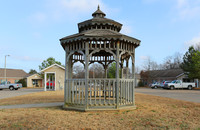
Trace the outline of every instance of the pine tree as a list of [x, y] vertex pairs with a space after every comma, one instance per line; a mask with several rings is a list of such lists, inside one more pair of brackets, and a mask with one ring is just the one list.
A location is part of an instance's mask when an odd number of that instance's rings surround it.
[[192, 46], [191, 46], [185, 54], [183, 58], [183, 62], [180, 67], [185, 71], [189, 78], [193, 79], [198, 78], [200, 79], [200, 52], [197, 50]]

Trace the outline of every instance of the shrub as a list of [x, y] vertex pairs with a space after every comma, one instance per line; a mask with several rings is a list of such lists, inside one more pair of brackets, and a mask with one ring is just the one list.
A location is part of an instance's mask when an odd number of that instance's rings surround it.
[[27, 87], [27, 84], [26, 79], [21, 79], [16, 83], [21, 83], [23, 87]]
[[144, 85], [145, 84], [141, 81], [139, 81], [138, 86], [139, 87], [143, 87]]

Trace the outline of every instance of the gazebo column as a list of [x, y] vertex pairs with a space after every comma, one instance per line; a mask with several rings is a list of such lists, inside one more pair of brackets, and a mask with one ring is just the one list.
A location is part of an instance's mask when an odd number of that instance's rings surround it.
[[116, 98], [116, 109], [120, 108], [119, 107], [119, 90], [120, 84], [119, 79], [120, 81], [119, 74], [119, 64], [120, 66], [119, 61], [119, 44], [120, 44], [118, 40], [117, 44], [116, 55], [116, 87], [115, 92], [116, 90], [116, 96], [115, 94]]
[[68, 63], [68, 68], [66, 69], [69, 69], [65, 71], [67, 71], [68, 79], [69, 79], [67, 84], [68, 98], [68, 103], [72, 103], [72, 97], [71, 95], [72, 93], [71, 94], [72, 90], [71, 90], [73, 86], [72, 85], [72, 79], [71, 81], [72, 77], [72, 57], [71, 55], [68, 59], [67, 65]]
[[135, 106], [135, 79], [134, 81], [135, 77], [135, 64], [134, 66], [135, 60], [135, 58], [132, 54], [132, 77], [133, 81], [132, 86], [133, 91], [131, 92], [133, 93], [132, 96], [133, 106]]
[[123, 79], [123, 66], [124, 60], [121, 59], [121, 71], [120, 69], [121, 73], [121, 79]]
[[105, 73], [105, 77], [107, 80], [107, 71], [108, 67], [107, 62], [107, 56], [105, 56], [105, 63], [104, 67]]
[[68, 58], [68, 54], [67, 47], [65, 49], [66, 54], [65, 52], [65, 80], [64, 84], [65, 82], [64, 87], [64, 94], [65, 92], [64, 97], [64, 102], [65, 104], [69, 102], [69, 81], [67, 81], [68, 79], [68, 72], [69, 68], [68, 70], [69, 66], [69, 63], [67, 59]]
[[88, 87], [89, 73], [89, 67], [88, 69], [89, 63], [89, 43], [87, 42], [85, 42], [85, 109], [88, 109]]
[[105, 65], [104, 68], [105, 72], [105, 76], [104, 76], [107, 80], [107, 73], [108, 65]]
[[128, 69], [129, 65], [128, 67], [129, 58], [126, 58], [126, 79], [128, 79], [129, 78], [128, 73]]

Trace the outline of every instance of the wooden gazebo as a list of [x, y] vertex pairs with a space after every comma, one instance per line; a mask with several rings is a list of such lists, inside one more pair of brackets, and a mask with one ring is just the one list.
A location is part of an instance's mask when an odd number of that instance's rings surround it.
[[[65, 37], [60, 40], [61, 44], [64, 49], [66, 53], [65, 85], [64, 100], [64, 108], [68, 109], [85, 111], [94, 110], [108, 110], [131, 109], [135, 108], [135, 103], [134, 90], [135, 86], [134, 79], [135, 49], [140, 45], [140, 40], [119, 33], [122, 27], [122, 24], [110, 19], [105, 18], [106, 14], [101, 11], [98, 5], [98, 9], [92, 14], [93, 18], [85, 21], [78, 24], [79, 33]], [[88, 66], [96, 62], [102, 64], [105, 70], [105, 78], [89, 78], [89, 71]], [[72, 68], [74, 63], [79, 61], [84, 65], [85, 73], [85, 77], [82, 79], [73, 79], [72, 74]], [[126, 61], [126, 67], [128, 67], [128, 61], [132, 58], [132, 76], [127, 76], [123, 77], [123, 72], [119, 73], [123, 70], [124, 61]], [[107, 71], [108, 67], [112, 62], [116, 62], [116, 76], [112, 79], [107, 77]]]

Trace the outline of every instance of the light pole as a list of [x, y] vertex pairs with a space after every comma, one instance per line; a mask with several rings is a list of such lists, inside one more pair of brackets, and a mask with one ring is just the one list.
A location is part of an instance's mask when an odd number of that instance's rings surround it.
[[5, 81], [7, 84], [6, 75], [6, 57], [11, 55], [5, 55], [5, 72], [4, 70], [5, 76]]

